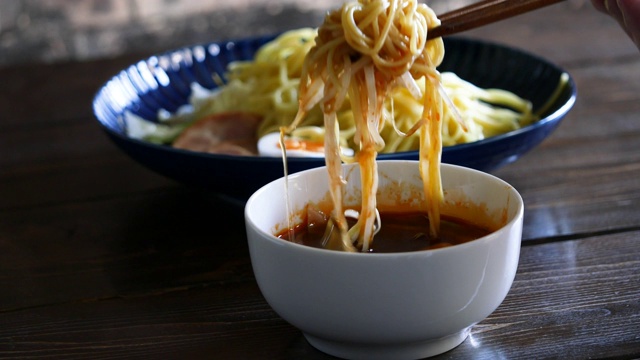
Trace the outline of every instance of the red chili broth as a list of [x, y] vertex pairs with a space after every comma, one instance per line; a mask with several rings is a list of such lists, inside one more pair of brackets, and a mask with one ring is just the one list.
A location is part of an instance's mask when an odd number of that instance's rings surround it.
[[[452, 246], [468, 242], [485, 236], [493, 232], [494, 230], [454, 216], [442, 215], [438, 237], [434, 237], [429, 234], [429, 221], [426, 212], [413, 211], [399, 212], [387, 212], [381, 211], [380, 214], [382, 226], [380, 230], [375, 236], [368, 252], [375, 253], [391, 253], [427, 250]], [[323, 248], [322, 244], [327, 224], [327, 217], [319, 221], [309, 222], [308, 217], [293, 228], [293, 233], [288, 228], [276, 234], [277, 237], [290, 241], [291, 232], [293, 235], [293, 242], [317, 248]], [[355, 219], [348, 219], [350, 227], [355, 223]]]

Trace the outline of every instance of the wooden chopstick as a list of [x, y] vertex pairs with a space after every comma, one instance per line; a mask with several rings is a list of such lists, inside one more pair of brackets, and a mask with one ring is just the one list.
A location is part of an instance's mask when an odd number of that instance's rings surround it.
[[475, 28], [515, 16], [550, 5], [560, 2], [565, 0], [484, 0], [472, 4], [446, 13], [438, 16], [441, 22], [440, 26], [430, 29], [427, 34], [427, 40], [450, 35]]

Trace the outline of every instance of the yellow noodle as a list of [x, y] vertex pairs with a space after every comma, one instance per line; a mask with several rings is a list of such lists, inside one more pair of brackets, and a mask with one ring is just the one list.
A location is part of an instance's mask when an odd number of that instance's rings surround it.
[[[258, 136], [279, 131], [280, 127], [289, 125], [296, 115], [298, 108], [298, 91], [304, 58], [315, 43], [317, 29], [303, 28], [287, 32], [261, 47], [252, 61], [241, 61], [230, 63], [227, 82], [214, 97], [196, 109], [196, 118], [213, 113], [232, 111], [246, 111], [261, 115], [264, 119], [258, 131]], [[443, 72], [441, 81], [446, 93], [456, 106], [466, 126], [466, 132], [448, 107], [443, 108], [442, 133], [443, 147], [480, 140], [526, 126], [538, 119], [531, 112], [531, 103], [512, 93], [497, 89], [481, 89], [451, 73]], [[398, 133], [389, 119], [394, 118], [396, 129], [403, 133], [407, 133], [423, 113], [424, 99], [417, 99], [404, 87], [391, 88], [391, 97], [384, 102], [385, 121], [379, 132], [386, 145], [378, 152], [387, 153], [417, 150], [420, 144], [417, 132], [408, 137]], [[346, 101], [336, 114], [340, 129], [339, 133], [341, 146], [357, 149], [353, 139], [355, 132], [355, 124], [350, 103]], [[316, 138], [324, 136], [322, 111], [315, 105], [292, 135], [308, 134], [303, 129], [308, 126], [322, 129], [322, 133], [314, 133]], [[425, 94], [425, 82], [423, 77], [415, 80], [421, 93]]]

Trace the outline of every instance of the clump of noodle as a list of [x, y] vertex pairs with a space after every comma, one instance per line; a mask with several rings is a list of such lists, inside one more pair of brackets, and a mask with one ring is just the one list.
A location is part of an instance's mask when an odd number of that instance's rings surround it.
[[[378, 183], [376, 156], [386, 145], [379, 132], [386, 121], [395, 121], [384, 111], [385, 101], [393, 88], [409, 83], [409, 91], [418, 96], [414, 79], [426, 78], [423, 113], [411, 131], [419, 130], [420, 146], [420, 172], [423, 180], [432, 233], [436, 235], [439, 224], [439, 205], [442, 198], [440, 179], [441, 132], [443, 105], [439, 91], [440, 75], [436, 70], [444, 55], [443, 42], [439, 39], [427, 42], [428, 29], [440, 24], [433, 11], [425, 5], [413, 0], [371, 1], [362, 0], [343, 5], [340, 9], [330, 12], [319, 29], [315, 45], [306, 56], [301, 77], [299, 110], [289, 130], [295, 128], [318, 102], [324, 117], [326, 162], [330, 180], [330, 192], [334, 205], [333, 218], [341, 232], [343, 246], [346, 250], [355, 251], [354, 242], [365, 252], [372, 240], [376, 215], [376, 194]], [[356, 147], [355, 161], [360, 165], [362, 194], [361, 212], [356, 224], [348, 231], [342, 203], [344, 180], [342, 173], [337, 128], [337, 113], [348, 96], [356, 129], [353, 140]]]

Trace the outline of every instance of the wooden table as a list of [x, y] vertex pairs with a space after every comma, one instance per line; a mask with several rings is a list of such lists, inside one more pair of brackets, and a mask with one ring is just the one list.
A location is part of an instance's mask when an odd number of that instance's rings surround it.
[[[49, 65], [23, 65], [0, 70], [0, 358], [111, 359], [115, 358], [318, 359], [330, 358], [310, 347], [299, 331], [278, 317], [264, 301], [253, 278], [244, 232], [242, 209], [202, 190], [186, 187], [147, 170], [121, 153], [104, 135], [91, 114], [91, 100], [98, 87], [118, 70], [142, 57], [140, 53], [107, 60]], [[469, 35], [523, 48], [559, 64], [574, 76], [580, 92], [577, 103], [562, 125], [549, 139], [522, 159], [495, 172], [522, 192], [526, 204], [523, 246], [515, 283], [502, 305], [488, 318], [475, 326], [469, 339], [440, 358], [486, 359], [503, 358], [640, 358], [640, 53], [612, 20], [585, 5], [576, 9], [576, 2], [565, 3], [468, 33]]]

